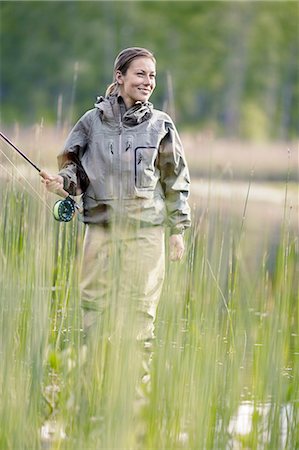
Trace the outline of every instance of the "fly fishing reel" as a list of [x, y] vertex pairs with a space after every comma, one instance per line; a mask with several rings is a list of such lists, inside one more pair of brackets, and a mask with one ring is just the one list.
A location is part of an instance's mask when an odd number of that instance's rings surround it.
[[[67, 222], [71, 221], [74, 216], [77, 209], [80, 214], [82, 212], [82, 208], [69, 196], [68, 192], [63, 189], [61, 189], [56, 193], [64, 198], [64, 200], [59, 200], [54, 204], [53, 211], [53, 215], [56, 220], [62, 222]], [[5, 136], [1, 131], [0, 133], [0, 137], [5, 141], [16, 151], [32, 166], [37, 170], [42, 178], [46, 179], [50, 176], [44, 171], [43, 171], [37, 166], [17, 147], [11, 142], [9, 138]]]
[[53, 215], [55, 219], [56, 220], [62, 222], [67, 222], [71, 221], [75, 214], [76, 207], [76, 203], [75, 202], [71, 197], [68, 197], [63, 200], [59, 200], [54, 204], [53, 209]]

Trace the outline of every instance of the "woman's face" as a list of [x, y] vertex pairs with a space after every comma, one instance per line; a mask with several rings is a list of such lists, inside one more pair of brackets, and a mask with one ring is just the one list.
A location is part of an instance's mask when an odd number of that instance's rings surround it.
[[138, 101], [144, 102], [148, 101], [156, 85], [156, 70], [155, 63], [149, 57], [136, 57], [130, 64], [125, 75], [124, 75], [119, 71], [116, 72], [116, 80], [119, 85], [119, 93], [123, 98], [127, 108], [133, 106]]

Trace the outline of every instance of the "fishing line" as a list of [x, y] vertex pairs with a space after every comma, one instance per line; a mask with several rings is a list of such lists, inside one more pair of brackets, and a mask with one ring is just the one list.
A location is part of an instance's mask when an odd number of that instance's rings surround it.
[[[56, 191], [57, 194], [64, 198], [64, 200], [59, 200], [54, 204], [53, 211], [53, 216], [57, 221], [68, 222], [74, 217], [76, 210], [81, 212], [81, 208], [70, 196], [68, 192], [62, 188]], [[51, 180], [51, 178], [34, 163], [15, 145], [10, 141], [11, 140], [0, 131], [0, 137], [7, 143], [33, 167], [37, 170], [42, 177], [47, 180]], [[26, 179], [27, 182], [36, 193], [43, 202], [43, 200]], [[10, 162], [15, 169], [16, 167], [2, 151], [1, 151]], [[25, 179], [25, 177], [21, 174]]]
[[[18, 168], [0, 148], [0, 151], [9, 162], [14, 168], [17, 172], [32, 190], [47, 208], [51, 211], [53, 211], [45, 201], [44, 199], [34, 187], [26, 178], [21, 172]], [[4, 166], [2, 164], [0, 165], [9, 176], [15, 180], [24, 188], [24, 186], [20, 180]]]

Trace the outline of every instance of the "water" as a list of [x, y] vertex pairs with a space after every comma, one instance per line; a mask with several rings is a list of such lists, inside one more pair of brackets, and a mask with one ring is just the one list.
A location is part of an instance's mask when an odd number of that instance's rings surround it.
[[[271, 437], [269, 434], [269, 422], [273, 421], [273, 412], [275, 408], [275, 404], [271, 403], [256, 403], [252, 401], [246, 401], [239, 405], [235, 415], [231, 419], [229, 424], [228, 431], [231, 437], [227, 450], [240, 450], [244, 448], [243, 444], [252, 433], [256, 433], [257, 437], [257, 444], [256, 449], [264, 450], [266, 445], [270, 445], [271, 441]], [[283, 405], [279, 405], [279, 418], [277, 426], [280, 428], [280, 437], [279, 448], [283, 449], [288, 448], [288, 437], [293, 426], [292, 423], [294, 419], [294, 412], [295, 404], [288, 403]]]
[[[227, 430], [229, 437], [228, 443], [225, 450], [242, 450], [247, 439], [249, 440], [252, 433], [256, 433], [256, 450], [264, 450], [266, 446], [271, 445], [271, 437], [269, 434], [269, 421], [273, 420], [273, 403], [255, 403], [252, 401], [244, 401], [239, 405], [235, 414], [231, 419]], [[283, 449], [288, 448], [288, 437], [292, 427], [292, 423], [294, 419], [294, 411], [295, 405], [290, 403], [279, 406], [279, 417], [278, 426], [280, 430], [279, 449]], [[64, 441], [67, 437], [63, 424], [60, 422], [54, 420], [50, 421], [46, 421], [41, 428], [40, 432], [41, 440], [43, 448], [49, 448], [47, 444]], [[188, 448], [189, 436], [187, 431], [181, 431], [178, 437], [178, 441], [184, 448]], [[220, 422], [217, 427], [221, 428]]]

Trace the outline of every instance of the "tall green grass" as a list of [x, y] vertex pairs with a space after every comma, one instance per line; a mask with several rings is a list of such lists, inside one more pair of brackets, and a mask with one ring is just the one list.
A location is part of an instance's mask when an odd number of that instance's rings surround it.
[[[167, 263], [167, 272], [156, 323], [156, 340], [152, 354], [150, 387], [141, 382], [143, 352], [129, 335], [102, 338], [96, 333], [87, 345], [82, 335], [78, 283], [84, 225], [76, 220], [66, 225], [54, 222], [48, 208], [38, 199], [9, 182], [1, 186], [0, 251], [1, 264], [0, 369], [0, 448], [12, 450], [27, 449], [162, 449], [214, 449], [245, 448], [294, 449], [298, 443], [298, 239], [282, 217], [280, 236], [275, 253], [261, 236], [258, 258], [253, 266], [248, 260], [252, 251], [245, 226], [218, 208], [194, 212], [194, 223], [186, 238], [187, 252], [183, 263]], [[253, 407], [250, 430], [246, 433], [232, 428], [233, 419], [243, 402], [249, 402]], [[267, 404], [267, 416], [261, 412]], [[117, 326], [110, 317], [110, 327]], [[53, 431], [49, 440], [50, 427]]]

